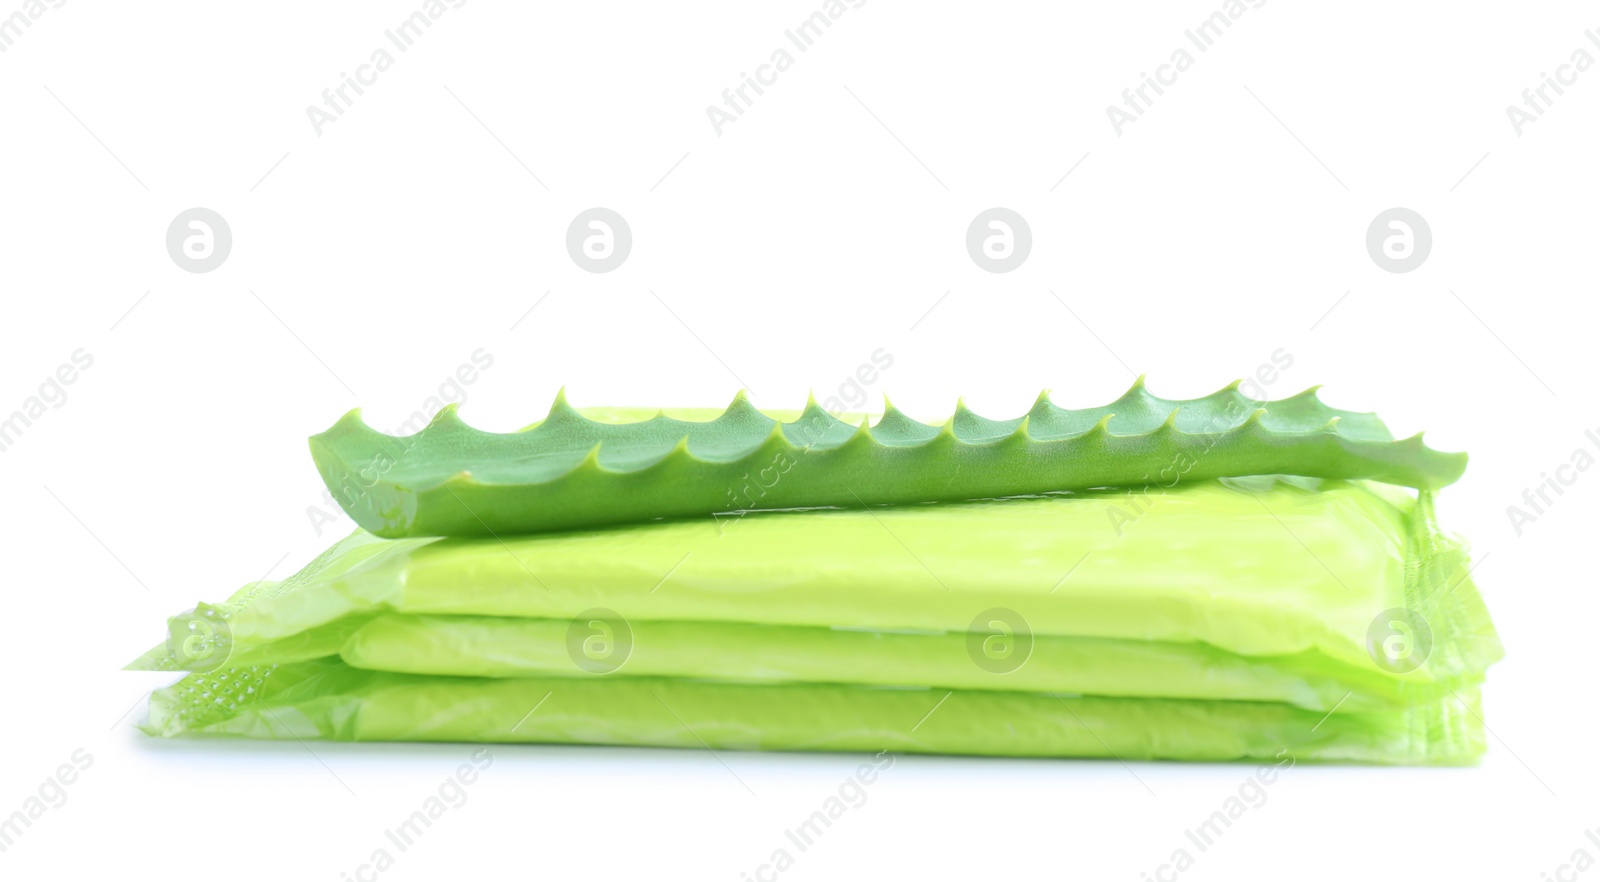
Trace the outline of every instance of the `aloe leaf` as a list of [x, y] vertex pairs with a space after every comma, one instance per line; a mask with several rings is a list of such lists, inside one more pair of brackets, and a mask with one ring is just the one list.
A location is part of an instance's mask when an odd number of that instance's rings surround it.
[[368, 427], [356, 409], [310, 441], [313, 457], [332, 494], [360, 526], [382, 537], [494, 535], [596, 526], [735, 511], [983, 499], [1102, 487], [1169, 487], [1181, 480], [1278, 474], [1325, 478], [1362, 478], [1417, 488], [1436, 488], [1456, 480], [1465, 468], [1466, 455], [1432, 450], [1417, 436], [1397, 441], [1374, 415], [1333, 409], [1317, 399], [1316, 389], [1266, 404], [1241, 394], [1237, 383], [1197, 400], [1166, 400], [1148, 393], [1142, 380], [1109, 405], [1079, 410], [1057, 408], [1044, 393], [1026, 415], [1010, 420], [988, 420], [961, 404], [943, 425], [922, 424], [890, 405], [876, 423], [852, 424], [828, 414], [813, 399], [793, 421], [781, 421], [757, 410], [741, 392], [718, 418], [700, 423], [661, 415], [629, 424], [589, 420], [560, 395], [545, 420], [520, 432], [489, 433], [465, 425], [452, 404], [416, 435], [395, 438]]

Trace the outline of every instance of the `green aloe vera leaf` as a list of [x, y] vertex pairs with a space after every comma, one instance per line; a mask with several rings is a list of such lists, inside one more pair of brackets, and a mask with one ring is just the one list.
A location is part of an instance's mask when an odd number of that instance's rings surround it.
[[330, 660], [193, 674], [152, 695], [145, 730], [159, 736], [205, 735], [304, 740], [571, 743], [749, 750], [847, 751], [1188, 760], [1341, 761], [1375, 763], [1456, 764], [1474, 760], [1484, 749], [1475, 688], [1441, 701], [1386, 712], [1331, 715], [1275, 703], [1084, 697], [1022, 692], [882, 688], [836, 684], [745, 685], [656, 678], [454, 678], [365, 671]]
[[627, 424], [589, 419], [559, 396], [545, 420], [517, 433], [488, 433], [466, 426], [451, 404], [415, 435], [397, 438], [369, 428], [355, 410], [309, 441], [314, 460], [333, 496], [362, 528], [384, 537], [496, 535], [578, 528], [745, 510], [969, 500], [1111, 486], [1148, 487], [1209, 478], [1272, 474], [1371, 479], [1417, 488], [1437, 488], [1457, 479], [1465, 467], [1465, 455], [1432, 451], [1419, 435], [1397, 442], [1375, 416], [1330, 408], [1318, 400], [1315, 389], [1267, 404], [1241, 394], [1236, 383], [1201, 399], [1165, 400], [1148, 393], [1142, 380], [1109, 405], [1075, 411], [1057, 407], [1043, 394], [1025, 416], [1007, 420], [986, 419], [960, 404], [943, 426], [917, 422], [890, 405], [876, 424], [852, 424], [828, 414], [813, 400], [793, 421], [783, 422], [759, 411], [740, 393], [720, 416], [704, 423], [660, 416]]
[[571, 619], [600, 607], [630, 622], [688, 621], [966, 633], [996, 608], [1018, 615], [1032, 634], [1206, 645], [1241, 656], [1293, 656], [1311, 652], [1352, 670], [1377, 669], [1368, 638], [1382, 612], [1407, 607], [1423, 618], [1433, 636], [1420, 668], [1390, 675], [1419, 685], [1476, 677], [1501, 653], [1466, 566], [1466, 552], [1433, 525], [1430, 493], [1418, 499], [1388, 485], [1300, 479], [1187, 482], [1158, 495], [1137, 497], [1110, 491], [931, 505], [748, 514], [731, 522], [669, 521], [623, 528], [479, 539], [380, 539], [358, 531], [283, 583], [256, 587], [219, 606], [237, 652], [347, 618], [379, 612]]
[[[1312, 653], [1283, 657], [1241, 657], [1206, 645], [1017, 634], [1001, 622], [982, 632], [917, 633], [718, 622], [645, 621], [633, 622], [387, 614], [354, 631], [337, 653], [351, 667], [400, 673], [489, 677], [667, 677], [743, 683], [817, 682], [987, 690], [1057, 692], [1098, 696], [1273, 701], [1326, 712], [1365, 712], [1433, 700], [1480, 682], [1480, 677], [1456, 678], [1440, 683], [1415, 683], [1394, 678], [1370, 665], [1355, 669]], [[600, 657], [580, 660], [573, 642], [593, 635], [603, 640]]]

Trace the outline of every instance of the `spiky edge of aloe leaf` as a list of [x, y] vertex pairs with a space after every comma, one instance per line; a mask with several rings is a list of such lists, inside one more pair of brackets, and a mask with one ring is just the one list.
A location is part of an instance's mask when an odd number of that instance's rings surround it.
[[485, 535], [590, 527], [741, 510], [948, 501], [1106, 487], [1167, 487], [1181, 480], [1280, 474], [1325, 478], [1364, 478], [1417, 488], [1437, 488], [1455, 481], [1465, 469], [1466, 454], [1434, 451], [1417, 435], [1397, 442], [1375, 415], [1332, 409], [1317, 399], [1317, 387], [1279, 401], [1260, 402], [1238, 392], [1239, 381], [1198, 400], [1165, 400], [1148, 393], [1142, 379], [1108, 406], [1076, 410], [1058, 408], [1044, 392], [1027, 414], [1012, 420], [988, 420], [961, 404], [942, 426], [915, 421], [889, 403], [878, 423], [853, 425], [832, 417], [812, 399], [796, 420], [780, 423], [757, 410], [741, 392], [718, 418], [702, 423], [659, 416], [642, 422], [618, 424], [589, 421], [560, 394], [544, 421], [516, 433], [487, 433], [466, 425], [451, 404], [418, 433], [400, 438], [375, 431], [354, 410], [310, 441], [313, 458], [331, 493], [360, 526], [383, 537]]

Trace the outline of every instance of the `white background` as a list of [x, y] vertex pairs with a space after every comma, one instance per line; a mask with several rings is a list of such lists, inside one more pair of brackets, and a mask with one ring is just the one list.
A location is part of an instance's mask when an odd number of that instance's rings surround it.
[[[760, 407], [799, 407], [810, 389], [830, 394], [879, 347], [894, 359], [873, 390], [926, 419], [943, 419], [960, 394], [981, 414], [1014, 417], [1046, 386], [1068, 407], [1104, 403], [1144, 372], [1157, 395], [1195, 397], [1253, 371], [1281, 347], [1293, 356], [1271, 398], [1320, 382], [1331, 405], [1380, 412], [1395, 430], [1473, 455], [1468, 475], [1441, 498], [1444, 524], [1473, 538], [1479, 579], [1509, 653], [1485, 687], [1490, 752], [1470, 769], [1293, 768], [1182, 879], [1353, 877], [1538, 879], [1570, 861], [1600, 817], [1594, 749], [1594, 530], [1600, 473], [1585, 474], [1518, 537], [1505, 511], [1600, 429], [1594, 374], [1598, 71], [1586, 72], [1518, 135], [1505, 111], [1600, 28], [1592, 5], [1265, 4], [1245, 14], [1119, 137], [1105, 115], [1218, 4], [869, 3], [850, 9], [720, 136], [705, 114], [821, 3], [463, 5], [449, 10], [320, 136], [305, 114], [421, 3], [73, 3], [46, 9], [0, 56], [4, 103], [0, 156], [1, 413], [19, 406], [80, 347], [94, 362], [1, 456], [6, 574], [0, 644], [6, 679], [0, 814], [13, 812], [78, 748], [94, 763], [0, 859], [7, 880], [107, 872], [342, 880], [472, 752], [465, 746], [154, 742], [133, 729], [144, 693], [171, 678], [116, 670], [161, 637], [163, 617], [267, 574], [281, 579], [348, 528], [313, 520], [327, 506], [304, 440], [356, 405], [378, 426], [402, 423], [480, 346], [495, 360], [467, 390], [466, 420], [501, 431], [538, 419], [561, 384], [580, 405], [721, 405], [745, 384]], [[858, 764], [858, 756], [726, 754], [584, 748], [501, 747], [465, 805], [450, 812], [380, 878], [750, 878]], [[1250, 766], [902, 757], [782, 878], [1145, 878], [1247, 778]], [[622, 213], [635, 236], [627, 263], [608, 275], [580, 271], [563, 246], [573, 216], [597, 204]], [[989, 206], [1014, 208], [1032, 226], [1033, 253], [1014, 273], [983, 272], [964, 250], [967, 224]], [[1416, 272], [1386, 273], [1365, 252], [1367, 224], [1392, 205], [1415, 208], [1432, 226], [1433, 252]], [[213, 273], [184, 272], [163, 247], [168, 223], [191, 206], [214, 208], [232, 226], [232, 255]]]

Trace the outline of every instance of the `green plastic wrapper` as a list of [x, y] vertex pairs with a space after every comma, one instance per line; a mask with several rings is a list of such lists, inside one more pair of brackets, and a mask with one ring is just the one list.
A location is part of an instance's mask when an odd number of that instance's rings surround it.
[[[243, 664], [334, 654], [349, 636], [378, 614], [393, 612], [570, 620], [599, 610], [628, 622], [689, 621], [960, 633], [985, 629], [984, 616], [999, 610], [1031, 634], [1204, 644], [1243, 656], [1316, 655], [1364, 671], [1374, 666], [1368, 632], [1385, 610], [1410, 609], [1436, 634], [1425, 665], [1404, 675], [1416, 683], [1481, 672], [1501, 650], [1467, 570], [1464, 550], [1434, 527], [1429, 493], [1417, 499], [1384, 485], [1293, 479], [1200, 482], [1140, 500], [1112, 492], [903, 507], [748, 514], [734, 521], [673, 521], [626, 528], [487, 539], [378, 539], [358, 530], [284, 582], [253, 582], [220, 606], [203, 605], [168, 622], [175, 638], [203, 618], [227, 630], [229, 662]], [[170, 640], [134, 664], [149, 669], [197, 668]], [[222, 658], [202, 657], [197, 666], [216, 667]]]
[[1047, 691], [1104, 696], [1277, 701], [1313, 710], [1347, 712], [1392, 709], [1480, 683], [1478, 674], [1429, 683], [1408, 682], [1370, 664], [1363, 669], [1338, 665], [1314, 653], [1277, 657], [1245, 657], [1200, 644], [1020, 634], [999, 618], [984, 624], [984, 631], [927, 633], [706, 622], [536, 619], [387, 614], [359, 628], [340, 646], [339, 657], [356, 668], [404, 673], [491, 677], [583, 677], [603, 674], [749, 683], [835, 682], [883, 686], [921, 685], [962, 690]]
[[1457, 764], [1471, 761], [1484, 747], [1476, 689], [1405, 710], [1366, 714], [1324, 714], [1275, 703], [1084, 697], [1022, 692], [911, 689], [832, 684], [746, 685], [657, 678], [458, 678], [365, 671], [329, 660], [277, 666], [231, 668], [187, 677], [152, 696], [146, 731], [158, 735], [194, 734], [300, 740], [567, 743], [742, 750], [851, 751], [1136, 759], [1337, 761], [1371, 763]]
[[[831, 729], [846, 724], [911, 751], [1100, 756], [1073, 739], [1012, 746], [979, 738], [977, 721], [945, 740], [900, 735], [869, 708], [903, 691], [949, 690], [976, 713], [993, 700], [1039, 720], [1039, 738], [1060, 721], [1061, 696], [1079, 695], [1117, 735], [1127, 755], [1195, 759], [1265, 756], [1307, 712], [1320, 735], [1292, 741], [1310, 758], [1406, 762], [1459, 762], [1482, 749], [1475, 716], [1476, 684], [1501, 650], [1467, 571], [1465, 551], [1433, 525], [1432, 498], [1381, 485], [1298, 479], [1199, 481], [1159, 493], [1093, 492], [956, 504], [749, 514], [736, 518], [495, 539], [379, 539], [358, 531], [285, 582], [249, 584], [226, 603], [172, 619], [170, 638], [131, 667], [201, 670], [200, 683], [226, 669], [268, 671], [288, 698], [272, 712], [287, 720], [314, 708], [343, 708], [332, 719], [384, 717], [384, 725], [274, 728], [259, 715], [199, 721], [177, 697], [196, 682], [180, 683], [152, 705], [150, 729], [158, 734], [221, 733], [308, 737], [582, 741], [671, 745], [671, 736], [630, 730], [635, 709], [616, 702], [635, 691], [581, 691], [629, 681], [679, 687], [713, 730], [719, 701], [755, 739], [723, 744], [787, 749], [868, 749]], [[460, 722], [439, 729], [417, 703], [410, 721], [395, 696], [455, 694], [466, 708], [540, 685], [605, 697], [589, 739], [540, 727], [510, 735]], [[749, 718], [778, 694], [838, 702], [836, 714]], [[1209, 713], [1218, 742], [1185, 742], [1182, 727]], [[597, 660], [585, 654], [596, 635], [608, 650]]]

